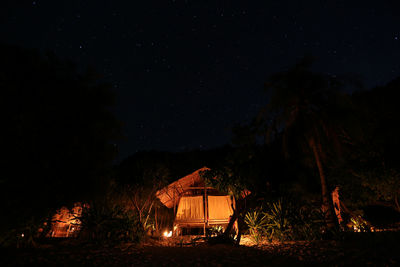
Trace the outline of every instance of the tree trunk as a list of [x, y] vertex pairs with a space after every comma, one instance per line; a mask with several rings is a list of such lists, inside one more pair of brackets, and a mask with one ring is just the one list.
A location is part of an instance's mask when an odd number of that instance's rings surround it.
[[157, 213], [158, 209], [159, 208], [155, 207], [155, 227], [157, 234], [159, 233], [158, 228], [158, 218]]
[[325, 215], [325, 219], [327, 223], [327, 227], [329, 228], [333, 228], [338, 226], [338, 222], [335, 215], [334, 210], [332, 199], [329, 192], [327, 183], [324, 171], [322, 165], [320, 156], [319, 151], [321, 151], [321, 149], [316, 143], [314, 137], [309, 138], [309, 144], [311, 148], [313, 151], [314, 156], [318, 169], [320, 177], [321, 186], [322, 202], [322, 208]]
[[150, 215], [152, 207], [153, 207], [154, 202], [154, 200], [151, 204], [149, 209], [147, 215], [146, 219], [143, 225], [146, 229], [146, 225]]
[[238, 216], [238, 232], [237, 236], [236, 245], [240, 245], [241, 238], [243, 231], [242, 231], [244, 227], [245, 223], [243, 218], [241, 217], [243, 216]]
[[223, 234], [226, 238], [230, 236], [229, 235], [232, 229], [234, 224], [238, 217], [237, 214], [237, 209], [233, 209], [233, 213], [228, 224], [228, 225]]
[[244, 225], [245, 225], [243, 217], [239, 215], [241, 214], [245, 214], [246, 210], [246, 206], [244, 206], [242, 201], [236, 199], [235, 204], [236, 202], [236, 207], [233, 206], [233, 203], [232, 205], [233, 213], [231, 217], [228, 225], [223, 234], [223, 235], [226, 240], [229, 239], [229, 236], [231, 232], [235, 222], [237, 221], [237, 238], [235, 243], [238, 245], [240, 244], [241, 236], [243, 232]]

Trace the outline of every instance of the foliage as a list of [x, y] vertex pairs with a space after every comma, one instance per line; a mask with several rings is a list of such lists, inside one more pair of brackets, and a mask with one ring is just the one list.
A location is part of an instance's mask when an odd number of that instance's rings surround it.
[[296, 223], [293, 229], [295, 239], [302, 240], [318, 240], [322, 238], [324, 234], [330, 233], [329, 234], [336, 233], [336, 229], [332, 229], [326, 228], [325, 214], [320, 207], [316, 207], [312, 205], [308, 205], [306, 204], [297, 209], [297, 216], [295, 221]]
[[208, 228], [207, 229], [207, 235], [211, 237], [216, 236], [218, 236], [222, 234], [223, 232], [223, 227], [219, 225], [220, 226], [215, 226]]
[[[156, 192], [166, 185], [166, 180], [169, 175], [169, 170], [164, 164], [149, 162], [142, 160], [138, 160], [127, 166], [120, 166], [117, 173], [117, 177], [119, 184], [117, 185], [118, 197], [122, 203], [128, 206], [138, 217], [145, 230], [152, 228], [155, 228], [155, 218], [151, 216], [156, 214], [152, 211], [160, 204], [156, 197]], [[150, 225], [152, 221], [154, 225]]]
[[14, 228], [5, 233], [0, 236], [0, 247], [18, 247], [16, 248], [25, 247], [34, 247], [37, 245], [35, 240], [39, 237], [40, 233], [43, 229], [43, 220], [39, 220], [35, 217], [31, 217], [30, 219], [24, 222], [23, 227]]
[[360, 189], [365, 194], [364, 203], [360, 204], [375, 203], [380, 201], [384, 202], [393, 203], [393, 206], [400, 212], [400, 208], [398, 202], [396, 202], [400, 193], [400, 174], [397, 170], [393, 169], [386, 170], [388, 169], [382, 167], [374, 168], [375, 169], [368, 167], [363, 170], [357, 171], [359, 172], [353, 171], [352, 173], [359, 183]]
[[112, 242], [110, 243], [129, 242], [140, 242], [144, 236], [144, 230], [138, 218], [133, 213], [118, 205], [110, 203], [97, 203], [84, 208], [82, 214], [79, 218], [81, 222], [81, 227], [80, 238], [93, 242], [100, 243], [105, 243]]
[[292, 203], [283, 199], [280, 199], [276, 201], [268, 204], [265, 214], [268, 223], [267, 224], [266, 230], [269, 239], [276, 239], [281, 241], [293, 239], [293, 223], [295, 220], [295, 208]]
[[267, 215], [262, 213], [259, 209], [255, 209], [255, 210], [247, 212], [245, 216], [244, 220], [249, 229], [249, 233], [251, 238], [254, 243], [259, 244], [263, 237], [265, 231], [265, 227], [269, 224], [268, 223]]
[[41, 220], [54, 211], [64, 205], [69, 205], [86, 197], [90, 197], [109, 175], [113, 158], [116, 154], [116, 147], [111, 142], [119, 137], [120, 124], [109, 109], [113, 104], [114, 97], [111, 86], [101, 81], [101, 77], [91, 70], [81, 73], [71, 62], [61, 61], [51, 54], [43, 55], [36, 51], [32, 51], [10, 46], [0, 45], [0, 98], [4, 109], [8, 111], [3, 121], [2, 153], [6, 156], [3, 164], [5, 173], [0, 179], [0, 204], [8, 219], [0, 221], [0, 237], [15, 229], [19, 232], [26, 228], [29, 221], [33, 217]]
[[263, 209], [257, 209], [246, 214], [245, 221], [249, 229], [250, 235], [255, 243], [259, 243], [261, 239], [266, 238], [269, 240], [276, 240], [280, 241], [291, 240], [316, 240], [321, 239], [322, 235], [326, 230], [325, 226], [324, 215], [319, 208], [316, 208], [309, 204], [305, 204], [301, 205], [297, 204], [292, 200], [288, 198], [281, 198], [267, 203]]
[[209, 170], [201, 173], [201, 174], [205, 179], [207, 185], [215, 188], [220, 191], [231, 195], [238, 199], [242, 197], [242, 193], [246, 188], [245, 183], [246, 185], [245, 179], [237, 173], [231, 168], [227, 166], [225, 166], [220, 169]]
[[374, 205], [391, 206], [400, 212], [400, 206], [399, 202], [400, 192], [400, 171], [398, 161], [398, 152], [400, 147], [399, 136], [400, 113], [398, 107], [398, 94], [400, 87], [400, 79], [398, 78], [384, 86], [374, 88], [371, 90], [354, 93], [352, 96], [352, 101], [355, 107], [357, 118], [356, 127], [348, 127], [349, 131], [345, 138], [346, 144], [348, 147], [348, 152], [341, 165], [333, 166], [330, 177], [335, 178], [336, 184], [340, 185], [342, 194], [341, 196], [347, 207], [352, 210], [361, 210], [370, 205]]
[[223, 234], [219, 234], [215, 236], [210, 236], [206, 238], [206, 240], [209, 244], [213, 245], [218, 244], [226, 244], [233, 245], [238, 244], [237, 240], [235, 240], [234, 234], [230, 233], [228, 234], [227, 235], [225, 231]]
[[374, 141], [372, 137], [367, 137], [371, 140], [365, 140], [366, 137], [355, 140], [351, 140], [351, 149], [346, 158], [343, 164], [337, 166], [331, 171], [330, 175], [334, 180], [336, 184], [340, 186], [342, 199], [351, 210], [359, 210], [368, 205], [390, 205], [398, 211], [400, 211], [399, 199], [400, 195], [400, 169], [390, 161], [393, 160], [392, 156], [387, 157], [383, 148]]
[[263, 137], [265, 136], [267, 144], [281, 139], [283, 150], [288, 157], [293, 151], [300, 152], [303, 158], [308, 158], [303, 155], [312, 155], [314, 168], [318, 170], [320, 181], [322, 200], [328, 226], [332, 228], [336, 227], [333, 205], [330, 196], [330, 189], [326, 174], [326, 163], [331, 153], [340, 154], [341, 150], [341, 144], [338, 137], [346, 122], [351, 110], [349, 96], [341, 92], [346, 85], [345, 81], [335, 76], [314, 72], [310, 69], [314, 59], [305, 56], [298, 64], [288, 70], [271, 75], [266, 83], [266, 88], [270, 96], [270, 101], [260, 112], [253, 125]]
[[371, 230], [371, 228], [365, 220], [359, 215], [356, 216], [352, 217], [351, 216], [350, 220], [353, 227], [354, 231], [359, 232], [370, 232]]

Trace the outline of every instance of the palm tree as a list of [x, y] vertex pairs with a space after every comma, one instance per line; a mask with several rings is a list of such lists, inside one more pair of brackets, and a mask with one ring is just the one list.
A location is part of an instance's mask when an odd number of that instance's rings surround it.
[[337, 122], [338, 117], [338, 104], [342, 105], [344, 103], [345, 95], [340, 93], [340, 89], [344, 87], [344, 83], [340, 82], [336, 77], [328, 75], [313, 72], [309, 70], [312, 62], [309, 58], [305, 58], [289, 70], [277, 73], [270, 76], [266, 84], [266, 88], [270, 95], [270, 101], [266, 107], [262, 110], [256, 120], [258, 129], [262, 129], [267, 138], [267, 142], [271, 142], [281, 136], [285, 153], [287, 154], [289, 143], [295, 137], [296, 141], [301, 143], [311, 151], [318, 170], [321, 185], [322, 203], [322, 208], [326, 215], [327, 227], [333, 227], [337, 225], [330, 192], [323, 165], [326, 158], [328, 146], [323, 151], [323, 144], [329, 143], [334, 144], [339, 147], [338, 137], [340, 126]]

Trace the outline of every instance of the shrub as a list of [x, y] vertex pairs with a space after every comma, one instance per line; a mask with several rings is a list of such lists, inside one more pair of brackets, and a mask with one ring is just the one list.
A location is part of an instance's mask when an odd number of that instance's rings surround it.
[[266, 226], [268, 225], [268, 221], [267, 214], [266, 214], [261, 211], [263, 209], [255, 209], [255, 210], [247, 212], [244, 220], [249, 229], [249, 233], [252, 240], [252, 241], [258, 245], [262, 239], [264, 235]]
[[354, 231], [361, 232], [369, 232], [371, 231], [371, 227], [368, 225], [367, 221], [364, 220], [361, 215], [357, 215], [355, 216], [350, 218], [351, 224], [353, 227]]
[[316, 208], [309, 204], [300, 205], [288, 198], [279, 198], [278, 200], [270, 202], [266, 206], [247, 213], [245, 217], [245, 222], [249, 228], [249, 233], [253, 241], [257, 244], [261, 241], [263, 237], [267, 237], [269, 241], [276, 240], [280, 241], [291, 240], [312, 240], [321, 239], [322, 234], [325, 230], [324, 216], [320, 208]]
[[0, 247], [18, 247], [16, 248], [25, 247], [35, 247], [37, 239], [39, 239], [41, 231], [43, 231], [43, 220], [33, 216], [23, 224], [17, 225], [19, 226], [14, 228], [5, 230], [6, 229], [1, 229], [0, 234]]
[[222, 226], [214, 226], [212, 227], [207, 229], [207, 235], [211, 237], [215, 236], [222, 235], [224, 230]]
[[302, 204], [296, 203], [292, 200], [287, 198], [280, 198], [275, 202], [271, 203], [267, 211], [269, 222], [267, 229], [271, 235], [271, 239], [274, 238], [281, 241], [286, 240], [314, 240], [321, 239], [323, 233], [326, 232], [326, 228], [325, 217], [320, 207], [316, 207], [308, 203]]
[[118, 205], [106, 204], [93, 204], [89, 207], [83, 208], [82, 215], [78, 218], [81, 222], [81, 228], [80, 237], [89, 241], [97, 243], [105, 243], [109, 242], [113, 243], [128, 242], [140, 242], [144, 236], [144, 229], [136, 215], [131, 212]]
[[322, 234], [327, 232], [324, 213], [320, 207], [315, 207], [309, 204], [305, 204], [296, 210], [296, 214], [294, 218], [294, 226], [292, 227], [293, 231], [292, 235], [293, 239], [300, 240], [317, 240], [322, 238]]
[[296, 212], [294, 207], [291, 202], [281, 198], [274, 202], [269, 203], [266, 210], [265, 214], [267, 221], [266, 231], [268, 235], [270, 240], [275, 239], [281, 241], [293, 239], [293, 225], [296, 220], [295, 219]]

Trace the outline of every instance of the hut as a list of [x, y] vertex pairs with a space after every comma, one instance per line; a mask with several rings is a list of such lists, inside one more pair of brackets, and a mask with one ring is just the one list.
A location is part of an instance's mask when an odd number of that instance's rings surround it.
[[159, 199], [166, 207], [174, 209], [174, 217], [173, 234], [176, 235], [182, 234], [183, 230], [194, 228], [202, 228], [204, 235], [207, 229], [215, 226], [220, 226], [225, 227], [228, 223], [235, 207], [235, 202], [234, 198], [218, 191], [214, 188], [206, 186], [204, 179], [201, 177], [200, 172], [210, 170], [206, 167], [204, 167], [170, 184], [157, 192], [156, 195]]
[[72, 237], [76, 235], [79, 231], [80, 227], [80, 222], [79, 218], [82, 213], [82, 207], [81, 203], [75, 203], [73, 208], [70, 209], [66, 207], [61, 208], [53, 215], [52, 219], [51, 230], [48, 234], [49, 237]]

